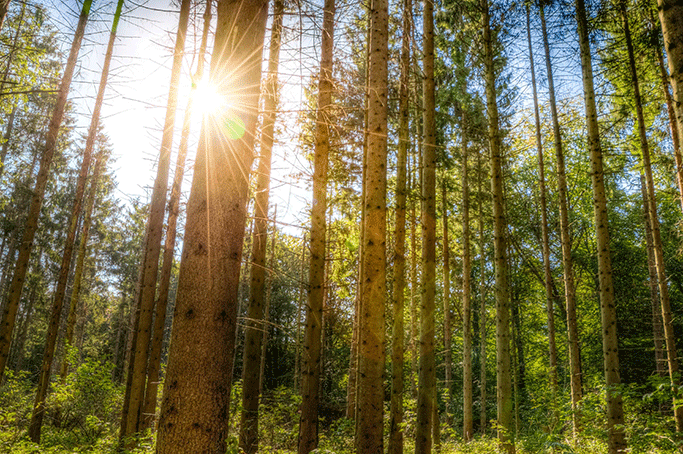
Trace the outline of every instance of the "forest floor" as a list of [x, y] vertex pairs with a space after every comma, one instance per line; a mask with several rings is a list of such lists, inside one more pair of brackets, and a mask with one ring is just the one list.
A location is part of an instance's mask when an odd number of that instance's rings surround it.
[[[111, 381], [110, 371], [94, 362], [84, 364], [63, 384], [55, 383], [48, 402], [47, 417], [44, 425], [40, 445], [28, 441], [27, 431], [35, 389], [32, 381], [25, 375], [14, 376], [10, 374], [0, 388], [0, 453], [52, 453], [56, 454], [79, 453], [113, 454], [117, 452], [118, 426], [123, 389]], [[517, 454], [603, 454], [607, 452], [602, 406], [597, 404], [591, 412], [590, 405], [586, 405], [584, 416], [586, 422], [580, 437], [572, 441], [570, 428], [567, 424], [549, 432], [540, 419], [520, 418], [519, 433], [516, 442]], [[683, 445], [673, 431], [672, 417], [661, 413], [657, 407], [641, 398], [626, 398], [625, 403], [628, 417], [625, 428], [630, 453], [647, 454], [676, 454]], [[297, 437], [299, 397], [288, 388], [283, 387], [276, 390], [268, 391], [263, 398], [259, 421], [260, 453], [295, 453]], [[320, 423], [319, 448], [317, 454], [350, 454], [354, 452], [353, 445], [354, 424], [350, 419], [334, 416], [323, 416]], [[484, 436], [478, 435], [469, 443], [464, 443], [459, 433], [460, 424], [456, 415], [454, 427], [448, 427], [442, 420], [440, 452], [444, 454], [489, 454], [497, 451], [497, 443], [492, 431]], [[405, 453], [414, 453], [415, 405], [414, 399], [406, 398], [405, 403]], [[227, 452], [237, 454], [237, 422], [239, 418], [239, 382], [233, 387], [232, 406], [233, 421], [231, 426]], [[154, 453], [154, 436], [150, 435], [141, 440], [138, 448], [129, 454]], [[585, 397], [586, 402], [599, 402], [600, 394]], [[56, 408], [61, 410], [59, 424], [55, 420]], [[563, 415], [562, 420], [570, 420]]]

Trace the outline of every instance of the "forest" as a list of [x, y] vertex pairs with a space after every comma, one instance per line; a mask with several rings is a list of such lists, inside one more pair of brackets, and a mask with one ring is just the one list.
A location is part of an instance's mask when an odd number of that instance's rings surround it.
[[683, 242], [683, 2], [673, 0], [0, 0], [0, 452], [15, 453], [506, 453], [677, 453], [683, 451], [683, 383], [677, 349], [683, 342]]

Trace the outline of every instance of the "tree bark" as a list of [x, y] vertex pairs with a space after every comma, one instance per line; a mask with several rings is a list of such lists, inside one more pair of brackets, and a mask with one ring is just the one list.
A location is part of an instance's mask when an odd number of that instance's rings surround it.
[[19, 250], [19, 254], [10, 286], [9, 293], [0, 324], [0, 378], [3, 377], [8, 357], [12, 333], [28, 267], [29, 260], [38, 223], [40, 213], [54, 153], [56, 149], [58, 136], [65, 109], [70, 86], [89, 15], [92, 0], [85, 0], [82, 7], [67, 63], [61, 80], [57, 98], [50, 122], [34, 190]]
[[332, 79], [334, 34], [335, 0], [326, 0], [324, 10], [321, 59], [318, 92], [318, 109], [316, 123], [314, 158], [313, 195], [311, 218], [309, 285], [304, 348], [302, 358], [302, 399], [298, 446], [298, 454], [306, 454], [318, 447], [318, 416], [322, 345], [323, 310], [325, 295], [325, 272], [327, 193], [330, 128], [330, 112], [333, 88]]
[[553, 129], [558, 185], [558, 193], [560, 217], [560, 233], [564, 281], [570, 369], [570, 379], [573, 431], [574, 437], [578, 436], [581, 418], [579, 404], [582, 397], [582, 386], [577, 317], [576, 313], [575, 290], [568, 212], [568, 194], [562, 138], [556, 101], [548, 36], [543, 5], [540, 5], [540, 13], [544, 45]]
[[591, 162], [591, 175], [598, 259], [599, 291], [603, 340], [604, 368], [607, 390], [607, 412], [608, 442], [610, 454], [625, 452], [627, 446], [623, 428], [624, 420], [622, 399], [618, 388], [620, 384], [616, 309], [613, 289], [606, 196], [605, 192], [603, 164], [594, 87], [588, 27], [584, 0], [576, 0], [576, 7], [583, 81], [589, 150]]
[[409, 140], [409, 124], [408, 87], [410, 63], [410, 22], [412, 10], [412, 0], [403, 0], [401, 52], [400, 64], [399, 108], [396, 203], [395, 218], [394, 271], [393, 306], [392, 353], [391, 414], [390, 419], [389, 454], [403, 454], [403, 401], [404, 379], [404, 313], [406, 282], [406, 258], [405, 243], [406, 237], [407, 163]]
[[268, 12], [268, 1], [219, 0], [217, 4], [217, 24], [211, 66], [211, 79], [222, 98], [241, 101], [234, 110], [223, 109], [218, 118], [207, 118], [202, 128], [189, 201], [173, 326], [157, 439], [156, 453], [197, 452], [226, 453], [231, 377], [234, 356], [240, 268], [245, 230], [249, 172], [253, 159], [253, 147], [257, 120], [261, 73], [261, 58]]
[[[450, 245], [448, 221], [448, 193], [446, 185], [446, 177], [444, 174], [442, 182], [442, 209], [443, 223], [442, 227], [443, 247], [443, 298], [444, 322], [443, 326], [444, 346], [444, 364], [446, 396], [446, 418], [448, 426], [452, 425], [451, 414], [453, 407], [452, 384], [452, 338], [451, 329], [452, 321], [450, 281]], [[463, 339], [465, 339], [464, 314], [463, 315]]]
[[549, 368], [549, 379], [551, 395], [551, 405], [555, 425], [559, 418], [557, 403], [558, 384], [557, 365], [557, 354], [555, 336], [555, 329], [553, 301], [552, 277], [550, 263], [550, 252], [545, 176], [545, 169], [539, 108], [532, 43], [530, 17], [530, 7], [527, 2], [526, 6], [527, 34], [534, 106], [534, 114], [536, 134], [536, 141], [539, 170], [539, 186], [541, 210], [541, 222], [543, 257], [545, 287], [548, 328]]
[[364, 227], [362, 263], [360, 326], [361, 338], [359, 350], [358, 396], [356, 447], [358, 452], [381, 454], [383, 450], [383, 413], [385, 350], [386, 250], [386, 176], [387, 154], [388, 48], [388, 0], [373, 0], [370, 9], [370, 37], [367, 100], [368, 106], [366, 169], [363, 185], [365, 189], [364, 210]]
[[625, 1], [621, 0], [619, 5], [622, 18], [628, 55], [636, 114], [638, 131], [640, 140], [641, 160], [646, 184], [647, 202], [649, 218], [659, 293], [661, 307], [668, 366], [674, 397], [674, 414], [677, 432], [683, 431], [683, 406], [675, 405], [681, 396], [679, 391], [680, 381], [678, 374], [679, 367], [676, 349], [675, 336], [664, 261], [663, 250], [657, 206], [649, 147], [646, 130], [634, 53]]
[[461, 127], [462, 135], [462, 220], [463, 260], [463, 280], [462, 301], [463, 309], [462, 313], [463, 321], [463, 438], [466, 442], [471, 440], [473, 436], [473, 383], [471, 318], [472, 312], [471, 289], [471, 265], [470, 226], [470, 197], [468, 177], [468, 143], [469, 139], [466, 120], [463, 113], [463, 118]]
[[486, 263], [485, 248], [484, 227], [482, 173], [481, 153], [477, 153], [478, 185], [478, 233], [480, 256], [480, 277], [479, 282], [480, 312], [479, 316], [480, 320], [480, 430], [483, 435], [487, 430], [487, 376], [486, 372], [487, 368], [487, 322], [486, 297]]
[[483, 38], [487, 109], [488, 113], [491, 172], [491, 183], [494, 225], [496, 323], [497, 397], [498, 439], [502, 450], [508, 453], [515, 453], [515, 448], [513, 436], [514, 432], [511, 357], [510, 348], [510, 318], [506, 237], [507, 222], [505, 216], [503, 178], [503, 157], [499, 127], [498, 109], [496, 96], [493, 42], [490, 26], [489, 4], [487, 0], [482, 0], [483, 20]]
[[178, 99], [178, 93], [190, 6], [190, 0], [181, 0], [179, 22], [175, 42], [170, 83], [156, 177], [152, 195], [142, 262], [142, 275], [136, 328], [137, 332], [132, 357], [132, 367], [128, 368], [131, 375], [129, 396], [124, 403], [124, 418], [122, 418], [120, 436], [121, 440], [139, 433], [144, 428], [143, 417], [144, 397], [152, 329], [152, 324], [156, 292], [160, 250], [171, 156], [171, 152]]

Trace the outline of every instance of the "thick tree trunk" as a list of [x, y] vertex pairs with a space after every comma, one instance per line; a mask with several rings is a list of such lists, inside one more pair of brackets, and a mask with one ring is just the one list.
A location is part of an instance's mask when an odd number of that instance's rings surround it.
[[[207, 119], [202, 129], [190, 196], [187, 207], [187, 218], [174, 319], [157, 439], [157, 453], [194, 452], [225, 453], [228, 426], [231, 374], [234, 356], [240, 268], [245, 229], [249, 173], [253, 159], [253, 146], [257, 123], [262, 51], [268, 10], [268, 1], [219, 0], [217, 4], [217, 25], [211, 65], [211, 79], [222, 96], [240, 100], [239, 109], [222, 112], [222, 118]], [[239, 84], [230, 83], [239, 79]]]
[[142, 262], [142, 275], [136, 329], [136, 337], [129, 371], [131, 375], [130, 390], [125, 401], [120, 433], [121, 440], [138, 433], [144, 428], [143, 417], [144, 397], [147, 373], [154, 307], [157, 285], [158, 266], [165, 210], [172, 144], [178, 99], [178, 92], [190, 6], [190, 0], [181, 0], [179, 22], [175, 42], [171, 77], [157, 171], [151, 201]]
[[623, 429], [624, 420], [622, 399], [620, 393], [616, 388], [620, 385], [616, 309], [613, 289], [609, 237], [609, 229], [602, 157], [593, 76], [588, 27], [584, 0], [576, 0], [576, 8], [582, 69], [588, 139], [588, 147], [590, 152], [595, 224], [597, 243], [599, 283], [599, 293], [603, 341], [604, 369], [607, 388], [607, 422], [610, 454], [625, 452], [627, 446]]
[[431, 454], [433, 443], [431, 429], [434, 419], [436, 377], [435, 372], [435, 318], [436, 262], [436, 139], [434, 61], [434, 0], [425, 0], [423, 12], [423, 115], [422, 204], [422, 280], [420, 320], [420, 353], [415, 450], [416, 454]]
[[462, 133], [462, 213], [463, 267], [462, 314], [463, 324], [463, 441], [470, 441], [473, 436], [473, 382], [471, 318], [472, 312], [471, 289], [471, 265], [470, 226], [470, 197], [468, 177], [468, 135], [466, 119], [463, 118], [461, 129]]
[[510, 318], [506, 237], [507, 226], [504, 207], [503, 168], [503, 154], [499, 129], [498, 109], [496, 96], [493, 42], [490, 26], [489, 4], [487, 0], [482, 0], [483, 16], [483, 36], [487, 107], [488, 112], [492, 195], [494, 228], [496, 321], [496, 334], [497, 384], [498, 437], [502, 450], [508, 453], [515, 453], [515, 447], [513, 437], [514, 432], [511, 357], [510, 348]]
[[318, 415], [322, 349], [323, 310], [325, 295], [325, 270], [328, 163], [330, 132], [330, 111], [333, 87], [332, 80], [335, 7], [335, 0], [326, 0], [324, 10], [321, 59], [318, 92], [318, 110], [317, 114], [314, 158], [313, 197], [311, 217], [311, 235], [310, 246], [311, 256], [309, 272], [309, 285], [302, 373], [302, 399], [298, 446], [298, 454], [306, 454], [318, 447]]
[[394, 267], [392, 347], [391, 417], [388, 454], [403, 454], [403, 403], [404, 381], [404, 314], [406, 279], [405, 267], [406, 261], [405, 238], [406, 234], [407, 164], [409, 141], [409, 124], [408, 87], [410, 63], [410, 40], [412, 0], [403, 0], [403, 10], [402, 45], [400, 63], [399, 109], [396, 203], [395, 218]]
[[549, 377], [553, 418], [557, 421], [559, 417], [557, 403], [558, 384], [557, 365], [557, 354], [555, 336], [555, 328], [553, 304], [554, 300], [552, 285], [552, 277], [550, 263], [550, 252], [545, 177], [545, 170], [540, 117], [535, 72], [531, 33], [530, 16], [530, 7], [527, 2], [526, 6], [527, 34], [534, 106], [534, 114], [536, 133], [536, 141], [539, 170], [539, 186], [541, 209], [541, 221], [543, 256], [544, 274], [548, 328], [549, 366]]
[[208, 0], [203, 17], [202, 39], [199, 51], [198, 66], [193, 78], [193, 83], [184, 114], [182, 132], [168, 207], [168, 216], [161, 272], [159, 279], [159, 288], [154, 311], [154, 320], [152, 334], [141, 424], [141, 428], [146, 429], [151, 426], [156, 414], [157, 400], [162, 348], [167, 315], [167, 310], [176, 241], [177, 221], [179, 214], [181, 190], [184, 175], [193, 111], [193, 103], [197, 85], [202, 80], [204, 72], [204, 63], [212, 15], [211, 10], [211, 0]]
[[651, 234], [652, 234], [653, 248], [661, 308], [668, 363], [668, 367], [674, 395], [674, 414], [677, 432], [683, 431], [683, 406], [676, 405], [680, 395], [679, 389], [680, 381], [678, 374], [679, 367], [675, 342], [675, 338], [663, 252], [663, 247], [657, 209], [657, 202], [655, 193], [649, 147], [646, 130], [634, 53], [625, 1], [621, 0], [620, 7], [623, 23], [629, 62], [640, 144], [642, 164], [646, 182], [647, 202]]
[[560, 232], [565, 293], [565, 302], [567, 321], [569, 352], [571, 397], [573, 425], [573, 436], [577, 436], [580, 429], [580, 423], [581, 417], [579, 409], [579, 403], [582, 397], [582, 386], [577, 319], [576, 310], [574, 277], [571, 250], [571, 237], [569, 228], [568, 207], [568, 193], [564, 154], [552, 73], [552, 66], [548, 36], [543, 6], [541, 5], [540, 9], [549, 91], [549, 96], [553, 126], [554, 143], [556, 155], [556, 162], [558, 185], [558, 193], [560, 217]]
[[[124, 0], [119, 0], [113, 22], [100, 81], [98, 92], [94, 107], [76, 187], [76, 191], [68, 228], [57, 285], [53, 298], [53, 306], [47, 333], [39, 382], [29, 429], [29, 436], [35, 443], [39, 443], [44, 413], [45, 399], [47, 395], [62, 309], [65, 297], [67, 283], [71, 266], [78, 222], [82, 209], [86, 182], [92, 159], [93, 150], [98, 131], [101, 110], [107, 83], [117, 28]], [[72, 306], [74, 300], [72, 296]]]
[[60, 85], [56, 102], [49, 125], [44, 151], [40, 162], [40, 166], [33, 193], [31, 204], [24, 229], [23, 235], [6, 305], [3, 312], [0, 324], [0, 379], [3, 375], [7, 362], [12, 333], [28, 267], [29, 260], [38, 223], [41, 208], [48, 179], [53, 156], [56, 149], [58, 136], [65, 109], [70, 86], [89, 15], [92, 0], [84, 0], [70, 52]]
[[365, 197], [363, 206], [364, 226], [362, 261], [360, 328], [361, 340], [359, 348], [358, 396], [356, 447], [358, 452], [379, 454], [383, 453], [383, 414], [385, 350], [386, 250], [386, 175], [387, 153], [388, 45], [388, 0], [374, 0], [370, 8], [370, 38], [367, 97], [368, 105], [366, 168], [364, 181]]
[[270, 180], [272, 153], [278, 94], [278, 69], [284, 4], [282, 0], [275, 0], [269, 54], [268, 75], [265, 84], [265, 96], [263, 119], [255, 201], [252, 259], [250, 282], [250, 298], [247, 312], [242, 377], [242, 408], [240, 426], [240, 448], [248, 454], [256, 453], [258, 449], [258, 411], [261, 380], [260, 376], [263, 336], [267, 329], [264, 319], [264, 309], [266, 304], [266, 291], [267, 271], [266, 266]]

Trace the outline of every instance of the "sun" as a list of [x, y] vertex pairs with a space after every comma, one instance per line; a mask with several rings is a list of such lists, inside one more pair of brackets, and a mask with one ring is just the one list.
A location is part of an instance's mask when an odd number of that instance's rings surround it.
[[222, 112], [229, 111], [230, 107], [229, 103], [224, 95], [220, 94], [216, 86], [206, 79], [204, 79], [198, 83], [193, 95], [193, 109], [202, 115], [216, 115]]

